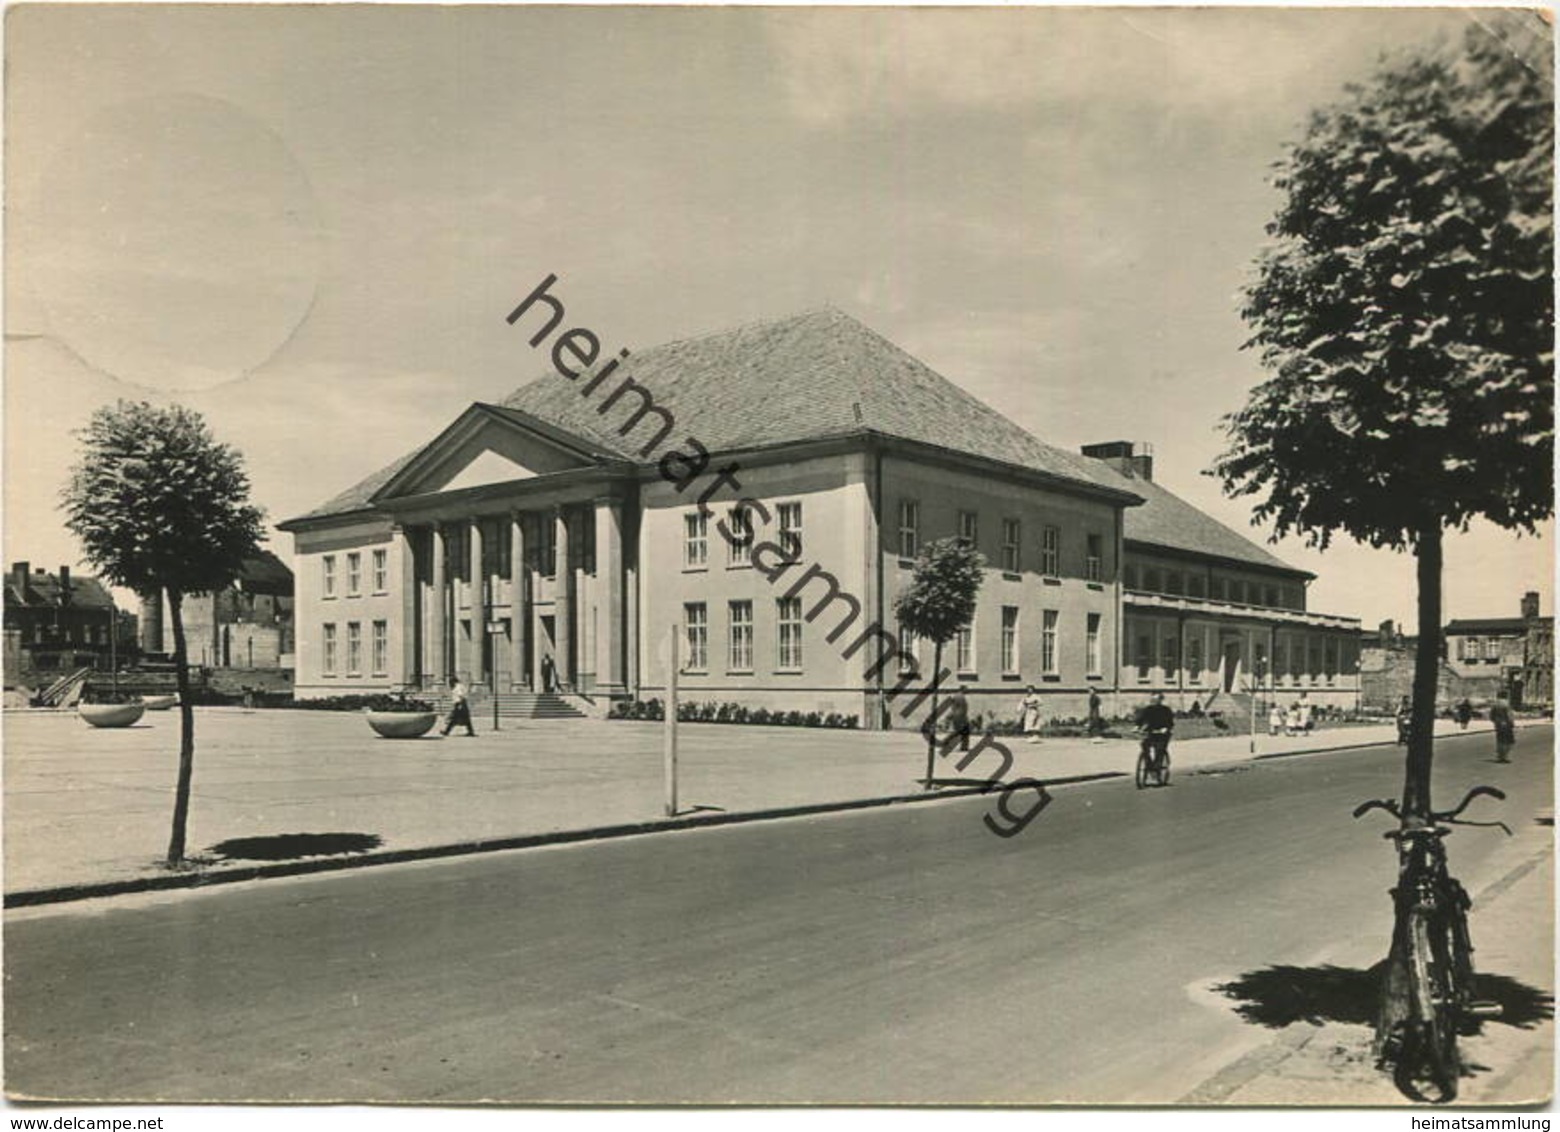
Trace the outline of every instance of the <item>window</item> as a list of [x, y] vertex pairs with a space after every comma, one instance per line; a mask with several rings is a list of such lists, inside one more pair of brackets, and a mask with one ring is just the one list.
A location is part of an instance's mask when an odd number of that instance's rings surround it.
[[1324, 640], [1324, 672], [1325, 680], [1328, 685], [1334, 685], [1338, 667], [1338, 643], [1336, 639], [1330, 637]]
[[1264, 680], [1268, 674], [1268, 659], [1266, 653], [1266, 645], [1257, 641], [1254, 645], [1254, 675], [1258, 681]]
[[377, 549], [372, 552], [372, 585], [375, 593], [383, 593], [387, 591], [387, 552], [382, 549]]
[[1204, 598], [1206, 594], [1206, 580], [1203, 575], [1194, 573], [1189, 576], [1187, 589], [1188, 595], [1194, 598]]
[[1316, 641], [1312, 638], [1307, 645], [1309, 679], [1312, 684], [1316, 684], [1321, 668], [1320, 650]]
[[388, 639], [387, 622], [382, 620], [372, 622], [372, 670], [375, 675], [385, 675], [388, 669]]
[[735, 507], [729, 511], [727, 520], [730, 537], [727, 541], [728, 552], [727, 567], [750, 566], [754, 538], [751, 515], [747, 508]]
[[960, 672], [975, 672], [974, 621], [956, 631], [955, 638], [955, 650], [956, 670]]
[[802, 502], [787, 502], [778, 505], [778, 517], [781, 536], [780, 542], [787, 555], [793, 559], [800, 559], [802, 552]]
[[686, 652], [685, 670], [693, 671], [705, 671], [708, 665], [707, 646], [707, 609], [705, 603], [684, 603]]
[[1002, 669], [1004, 673], [1013, 674], [1019, 671], [1018, 643], [1019, 639], [1019, 609], [1015, 606], [1003, 606], [1001, 613], [1002, 618], [1001, 629], [1001, 647]]
[[1203, 673], [1203, 635], [1200, 628], [1188, 638], [1187, 643], [1186, 666], [1188, 681], [1194, 684], [1201, 684]]
[[1040, 567], [1042, 575], [1049, 577], [1058, 577], [1059, 573], [1060, 530], [1057, 526], [1047, 525], [1042, 528], [1041, 553]]
[[898, 670], [900, 675], [916, 675], [919, 671], [919, 639], [904, 623], [898, 625], [898, 644], [899, 666]]
[[1139, 682], [1145, 682], [1149, 681], [1152, 664], [1152, 636], [1147, 633], [1142, 633], [1137, 638], [1136, 664]]
[[1167, 570], [1165, 577], [1165, 593], [1178, 596], [1183, 593], [1182, 575], [1179, 571]]
[[1102, 537], [1098, 534], [1088, 534], [1087, 541], [1085, 571], [1086, 580], [1092, 582], [1101, 582], [1103, 577], [1103, 544]]
[[1021, 525], [1018, 519], [1002, 519], [1002, 543], [1001, 554], [1002, 570], [1015, 574], [1021, 570]]
[[336, 624], [326, 622], [323, 626], [322, 639], [322, 674], [332, 676], [336, 674], [337, 660], [337, 645]]
[[1277, 587], [1269, 585], [1264, 587], [1263, 596], [1263, 603], [1270, 607], [1276, 607], [1279, 603], [1279, 592]]
[[347, 626], [347, 675], [361, 675], [361, 665], [362, 643], [361, 624], [357, 622], [349, 622]]
[[750, 672], [753, 667], [753, 610], [751, 600], [729, 601], [728, 610], [728, 670], [735, 672]]
[[324, 598], [330, 599], [336, 597], [336, 560], [334, 555], [327, 555], [322, 558], [322, 594]]
[[1123, 581], [1125, 588], [1135, 590], [1139, 588], [1138, 571], [1135, 564], [1127, 563], [1123, 569]]
[[361, 592], [361, 553], [354, 552], [347, 555], [347, 565], [346, 576], [348, 596], [359, 596]]
[[960, 511], [958, 517], [958, 535], [961, 541], [967, 546], [973, 548], [978, 546], [978, 514], [970, 511]]
[[1147, 592], [1158, 593], [1162, 591], [1161, 573], [1157, 568], [1146, 568], [1144, 572], [1144, 580], [1143, 587]]
[[917, 501], [909, 499], [900, 501], [899, 512], [899, 556], [906, 558], [914, 558], [919, 552], [919, 506]]
[[1102, 616], [1097, 613], [1088, 613], [1086, 624], [1086, 654], [1087, 676], [1100, 676], [1102, 672], [1101, 641], [1101, 630]]
[[708, 512], [701, 508], [685, 514], [685, 530], [684, 563], [685, 568], [703, 568], [707, 566]]
[[802, 600], [798, 598], [781, 598], [777, 600], [778, 648], [778, 667], [783, 670], [800, 670], [802, 666]]
[[1161, 643], [1162, 653], [1162, 667], [1164, 675], [1167, 680], [1173, 679], [1179, 665], [1179, 641], [1175, 635], [1171, 633], [1164, 636]]
[[1059, 612], [1055, 610], [1044, 610], [1042, 615], [1041, 656], [1042, 672], [1047, 675], [1054, 675], [1058, 673], [1057, 635]]

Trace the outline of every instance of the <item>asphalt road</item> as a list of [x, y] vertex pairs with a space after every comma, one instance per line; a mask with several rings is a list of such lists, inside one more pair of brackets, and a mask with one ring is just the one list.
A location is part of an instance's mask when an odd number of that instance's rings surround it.
[[[1385, 949], [1394, 858], [1376, 823], [1349, 821], [1355, 802], [1398, 793], [1402, 754], [1390, 749], [1282, 759], [1179, 778], [1168, 789], [1139, 792], [1122, 780], [1058, 789], [1054, 803], [1019, 836], [1004, 841], [984, 828], [985, 798], [756, 824], [7, 913], [5, 955], [5, 1085], [9, 1094], [66, 1099], [508, 1102], [1172, 1102], [1273, 1034], [1243, 1021], [1208, 986], [1277, 964], [1365, 963]], [[1473, 782], [1494, 782], [1512, 795], [1497, 811], [1520, 835], [1461, 829], [1451, 843], [1453, 867], [1475, 893], [1545, 847], [1552, 804], [1551, 728], [1525, 730], [1512, 766], [1493, 766], [1488, 735], [1438, 743], [1438, 801], [1451, 801]]]

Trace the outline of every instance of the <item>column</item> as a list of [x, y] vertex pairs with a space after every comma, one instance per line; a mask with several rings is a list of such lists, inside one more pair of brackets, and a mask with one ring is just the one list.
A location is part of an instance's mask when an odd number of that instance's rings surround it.
[[409, 531], [399, 523], [392, 526], [392, 545], [390, 550], [392, 574], [400, 588], [400, 607], [398, 631], [399, 657], [395, 682], [404, 685], [417, 685], [420, 680], [419, 654], [418, 589], [421, 580], [418, 575], [416, 558]]
[[616, 498], [605, 497], [595, 500], [594, 511], [596, 551], [596, 608], [597, 612], [595, 662], [596, 689], [604, 695], [615, 696], [625, 694], [623, 631], [625, 615], [621, 504]]
[[477, 687], [487, 682], [488, 675], [484, 661], [486, 653], [485, 644], [487, 633], [487, 604], [484, 584], [482, 527], [478, 518], [472, 518], [467, 521], [468, 535], [468, 587], [471, 631], [469, 665], [471, 683]]
[[448, 671], [447, 664], [448, 659], [446, 618], [447, 596], [446, 591], [444, 533], [442, 523], [435, 521], [430, 526], [429, 629], [424, 669], [430, 674], [434, 688], [443, 688], [447, 682]]
[[510, 575], [511, 677], [513, 687], [529, 686], [530, 680], [525, 664], [526, 644], [530, 626], [530, 575], [525, 563], [525, 541], [523, 513], [517, 510], [509, 513], [509, 525], [511, 571]]
[[574, 671], [572, 654], [573, 576], [570, 561], [568, 512], [563, 505], [554, 507], [555, 545], [554, 578], [555, 668], [560, 686], [567, 691], [574, 691]]

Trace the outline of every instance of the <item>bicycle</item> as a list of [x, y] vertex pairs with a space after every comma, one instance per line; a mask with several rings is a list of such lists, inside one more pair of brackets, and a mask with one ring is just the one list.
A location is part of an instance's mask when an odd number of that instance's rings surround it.
[[1151, 784], [1158, 786], [1168, 785], [1170, 768], [1169, 743], [1170, 730], [1157, 727], [1143, 732], [1136, 770], [1136, 785], [1139, 790]]
[[[1413, 1099], [1447, 1104], [1457, 1096], [1461, 1068], [1456, 1037], [1471, 1020], [1500, 1012], [1498, 1006], [1474, 1001], [1473, 949], [1466, 919], [1472, 903], [1465, 889], [1448, 871], [1444, 839], [1451, 831], [1448, 825], [1498, 826], [1511, 834], [1502, 822], [1458, 822], [1457, 817], [1477, 796], [1506, 797], [1497, 787], [1473, 786], [1454, 810], [1428, 814], [1428, 824], [1411, 823], [1382, 835], [1396, 842], [1399, 853], [1399, 880], [1391, 892], [1394, 903], [1394, 956], [1403, 954], [1409, 982], [1409, 1012], [1406, 1018], [1391, 1020], [1384, 1000], [1378, 1032], [1380, 1066], [1392, 1065], [1395, 1085]], [[1357, 819], [1373, 809], [1382, 809], [1402, 822], [1404, 817], [1396, 800], [1372, 800], [1359, 805], [1352, 814]]]

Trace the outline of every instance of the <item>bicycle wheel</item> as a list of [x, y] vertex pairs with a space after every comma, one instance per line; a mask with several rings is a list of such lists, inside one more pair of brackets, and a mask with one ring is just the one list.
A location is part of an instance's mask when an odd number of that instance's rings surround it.
[[1135, 779], [1137, 788], [1142, 790], [1148, 783], [1151, 766], [1149, 751], [1141, 750], [1137, 762]]
[[1456, 1010], [1458, 1015], [1458, 1032], [1465, 1035], [1477, 1031], [1477, 1019], [1473, 1009], [1475, 1002], [1475, 975], [1472, 959], [1473, 949], [1468, 927], [1467, 914], [1472, 902], [1458, 881], [1450, 879], [1446, 893], [1448, 903], [1444, 921], [1445, 946], [1448, 957]]
[[1456, 1004], [1445, 934], [1432, 932], [1423, 913], [1413, 913], [1409, 940], [1412, 1016], [1405, 1026], [1394, 1072], [1395, 1085], [1411, 1098], [1441, 1104], [1455, 1100], [1459, 1086], [1460, 1066], [1456, 1046]]

